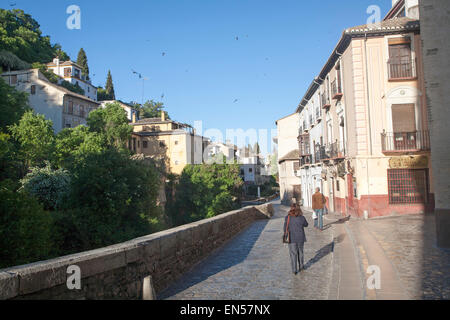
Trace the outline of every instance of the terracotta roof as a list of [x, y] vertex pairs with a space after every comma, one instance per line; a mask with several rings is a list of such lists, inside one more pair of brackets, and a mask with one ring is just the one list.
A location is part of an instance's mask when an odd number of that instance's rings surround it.
[[298, 149], [296, 149], [287, 153], [286, 155], [279, 159], [279, 163], [281, 163], [285, 161], [292, 160], [299, 160], [300, 156], [300, 153]]
[[395, 18], [382, 21], [380, 23], [361, 25], [346, 29], [345, 32], [347, 34], [368, 33], [368, 34], [372, 33], [387, 32], [397, 31], [420, 30], [420, 24], [419, 20], [412, 19], [405, 17], [400, 18]]

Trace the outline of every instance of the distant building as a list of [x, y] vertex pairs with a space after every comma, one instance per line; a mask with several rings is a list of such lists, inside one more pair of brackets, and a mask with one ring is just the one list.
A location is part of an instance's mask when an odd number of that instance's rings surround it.
[[294, 197], [299, 202], [301, 198], [302, 182], [298, 175], [299, 175], [299, 162], [298, 137], [300, 117], [297, 112], [276, 121], [277, 129], [277, 137], [276, 141], [278, 145], [278, 170], [280, 190], [280, 198], [282, 203], [288, 205], [291, 203]]
[[139, 114], [137, 110], [132, 106], [119, 100], [106, 100], [102, 101], [99, 101], [101, 105], [102, 108], [105, 108], [107, 104], [116, 103], [118, 103], [122, 108], [126, 112], [128, 120], [131, 122], [135, 122], [139, 120]]
[[161, 118], [145, 118], [131, 124], [133, 128], [132, 138], [129, 142], [129, 149], [139, 154], [143, 154], [147, 156], [151, 156], [157, 159], [164, 159], [167, 171], [171, 173], [181, 174], [184, 168], [188, 164], [203, 164], [203, 151], [204, 137], [196, 135], [195, 131], [191, 126], [171, 120], [166, 118], [165, 112], [162, 112]]
[[49, 82], [45, 76], [37, 68], [28, 70], [12, 71], [1, 74], [1, 77], [9, 84], [19, 91], [26, 92], [29, 94], [29, 105], [36, 113], [44, 115], [46, 119], [52, 120], [55, 133], [57, 133], [64, 128], [72, 128], [81, 125], [86, 125], [87, 118], [90, 112], [98, 108], [99, 103], [87, 97], [70, 91], [65, 88]]
[[82, 89], [84, 90], [84, 95], [92, 100], [97, 101], [97, 87], [93, 86], [90, 81], [86, 79], [86, 77], [82, 75], [82, 68], [77, 63], [70, 61], [61, 62], [58, 58], [54, 58], [53, 62], [47, 64], [48, 70], [52, 71], [62, 79], [74, 85], [78, 85]]
[[220, 154], [224, 155], [226, 159], [226, 163], [231, 163], [237, 160], [237, 146], [233, 145], [229, 143], [214, 142], [210, 142], [206, 148], [204, 152], [206, 157], [204, 157], [209, 159]]

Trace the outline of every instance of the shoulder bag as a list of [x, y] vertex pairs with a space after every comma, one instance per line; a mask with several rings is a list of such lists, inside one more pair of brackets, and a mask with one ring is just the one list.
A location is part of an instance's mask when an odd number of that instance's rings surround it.
[[283, 236], [283, 243], [290, 243], [290, 235], [288, 230], [289, 230], [290, 215], [289, 217], [288, 215], [288, 219], [285, 232]]

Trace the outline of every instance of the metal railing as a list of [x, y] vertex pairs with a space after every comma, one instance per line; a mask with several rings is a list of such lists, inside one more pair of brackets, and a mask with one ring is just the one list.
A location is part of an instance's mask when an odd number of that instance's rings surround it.
[[325, 106], [329, 106], [331, 104], [330, 100], [326, 91], [321, 95], [321, 104], [323, 109]]
[[342, 94], [342, 90], [340, 85], [337, 80], [338, 79], [336, 79], [332, 81], [331, 86], [331, 93], [333, 98], [337, 96], [335, 95]]
[[429, 130], [424, 130], [422, 131], [406, 132], [402, 132], [390, 133], [384, 132], [381, 134], [382, 142], [382, 152], [390, 152], [413, 151], [428, 151], [431, 149], [430, 142], [430, 137]]
[[389, 78], [390, 80], [399, 79], [404, 79], [413, 78], [417, 77], [416, 66], [416, 64], [415, 59], [412, 59], [408, 61], [395, 61], [389, 60], [388, 63], [388, 72]]

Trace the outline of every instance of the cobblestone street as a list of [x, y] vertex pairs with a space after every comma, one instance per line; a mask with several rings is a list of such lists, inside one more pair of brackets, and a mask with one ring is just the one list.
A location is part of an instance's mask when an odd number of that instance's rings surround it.
[[158, 298], [165, 299], [253, 299], [257, 300], [268, 299], [328, 299], [330, 281], [332, 273], [333, 238], [332, 227], [322, 232], [314, 229], [310, 213], [305, 214], [310, 225], [306, 230], [307, 242], [304, 249], [305, 257], [305, 270], [295, 276], [291, 271], [288, 249], [281, 241], [284, 218], [289, 208], [275, 203], [275, 214], [273, 218], [267, 221], [257, 221], [228, 243], [199, 264], [179, 281], [162, 293]]
[[[321, 232], [313, 228], [311, 212], [305, 210], [305, 216], [310, 224], [306, 231], [308, 241], [305, 245], [305, 270], [296, 276], [291, 273], [288, 249], [281, 241], [283, 222], [289, 208], [274, 201], [275, 213], [273, 219], [256, 222], [196, 266], [175, 283], [158, 295], [158, 299], [194, 300], [239, 299], [262, 300], [272, 300], [311, 299], [315, 300], [336, 299], [382, 299], [450, 299], [450, 277], [447, 271], [450, 264], [450, 251], [437, 248], [434, 242], [435, 233], [434, 216], [414, 215], [368, 220], [346, 219], [330, 214], [324, 218], [325, 230]], [[370, 276], [366, 271], [369, 265], [378, 265], [381, 270], [381, 290], [369, 290], [366, 285], [366, 280]]]

